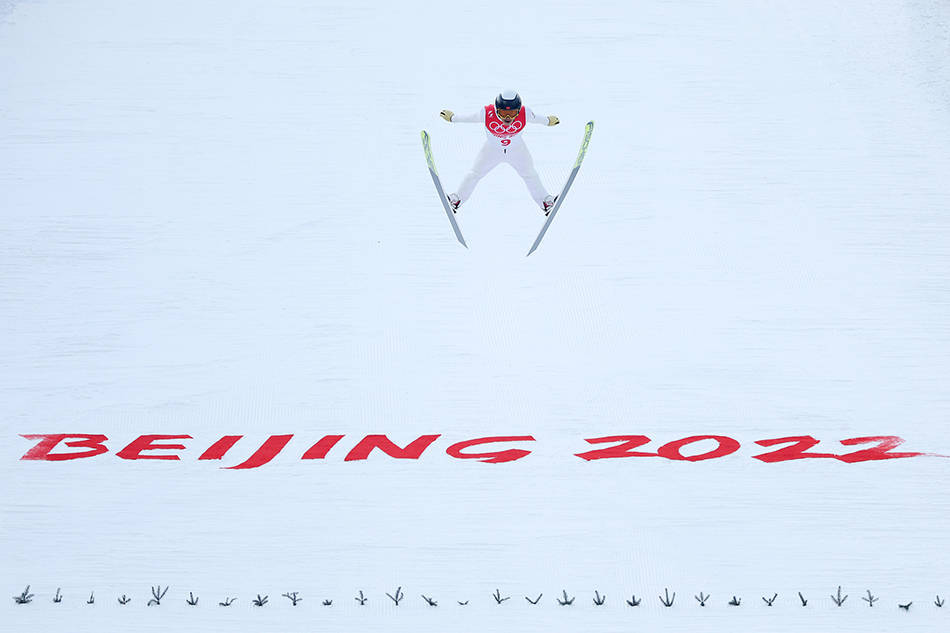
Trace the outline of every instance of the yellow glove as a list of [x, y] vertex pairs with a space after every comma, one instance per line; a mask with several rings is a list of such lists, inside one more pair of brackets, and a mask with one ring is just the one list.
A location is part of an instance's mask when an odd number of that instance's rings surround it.
[[440, 112], [440, 116], [444, 119], [449, 122], [451, 122], [454, 115], [454, 113], [450, 110], [444, 109]]
[[548, 118], [548, 126], [553, 126], [559, 124], [559, 120], [557, 116], [551, 115], [550, 115], [546, 118]]

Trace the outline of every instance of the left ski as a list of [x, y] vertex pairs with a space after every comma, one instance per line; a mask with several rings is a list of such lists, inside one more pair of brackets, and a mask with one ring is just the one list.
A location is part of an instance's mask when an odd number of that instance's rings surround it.
[[421, 133], [428, 168], [444, 208], [458, 241], [467, 249], [467, 245], [461, 233], [453, 211], [449, 206], [447, 198], [442, 187], [441, 182], [434, 164], [434, 160], [432, 154], [429, 134], [424, 129]]
[[527, 255], [530, 256], [538, 247], [565, 198], [577, 174], [586, 154], [594, 125], [594, 121], [589, 121], [585, 127], [585, 132], [579, 153], [566, 183], [561, 191], [553, 208], [548, 214], [547, 219]]

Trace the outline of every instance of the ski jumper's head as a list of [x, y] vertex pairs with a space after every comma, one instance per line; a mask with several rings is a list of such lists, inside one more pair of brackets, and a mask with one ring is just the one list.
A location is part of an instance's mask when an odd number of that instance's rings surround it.
[[495, 99], [494, 103], [496, 115], [504, 122], [509, 123], [515, 119], [520, 113], [522, 106], [522, 99], [516, 91], [508, 90], [499, 94]]

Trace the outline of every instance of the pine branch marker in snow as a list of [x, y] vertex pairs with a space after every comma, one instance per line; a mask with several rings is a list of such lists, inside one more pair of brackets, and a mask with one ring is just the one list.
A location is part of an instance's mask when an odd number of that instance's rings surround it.
[[702, 591], [701, 591], [699, 595], [694, 597], [700, 604], [701, 608], [706, 606], [705, 604], [707, 600], [712, 596], [708, 595], [704, 595]]
[[848, 596], [846, 594], [843, 598], [841, 594], [842, 590], [840, 585], [837, 592], [837, 597], [833, 595], [831, 596], [832, 600], [836, 603], [839, 608], [846, 600]]
[[468, 605], [469, 603], [469, 601], [467, 600], [463, 602], [461, 601], [457, 601], [459, 605], [464, 606]]
[[906, 604], [898, 604], [899, 608], [904, 610], [908, 612], [912, 604], [912, 602], [910, 602], [905, 605]]
[[862, 601], [863, 600], [869, 603], [869, 607], [873, 607], [875, 602], [880, 599], [873, 596], [871, 591], [869, 589], [867, 592], [867, 597], [862, 597]]
[[192, 606], [196, 606], [198, 603], [198, 598], [194, 596], [192, 592], [189, 592], [189, 599], [186, 600], [186, 603]]
[[774, 601], [777, 599], [778, 595], [776, 592], [771, 599], [766, 599], [768, 598], [762, 597], [762, 598], [766, 603], [769, 607], [773, 606]]
[[160, 606], [160, 602], [167, 592], [170, 586], [166, 586], [164, 590], [161, 589], [161, 584], [151, 589], [153, 597], [146, 605], [149, 606], [155, 605]]
[[27, 604], [31, 602], [34, 594], [29, 593], [30, 587], [31, 586], [27, 585], [24, 591], [18, 596], [14, 596], [13, 599], [16, 604]]
[[360, 594], [358, 597], [354, 598], [359, 602], [360, 606], [365, 606], [366, 601], [368, 600], [364, 595], [363, 591], [361, 590], [360, 589]]
[[662, 604], [667, 607], [672, 607], [675, 600], [676, 595], [674, 591], [672, 598], [670, 598], [668, 588], [665, 588], [665, 598], [661, 596], [659, 598]]
[[502, 598], [501, 596], [500, 589], [496, 589], [496, 593], [492, 594], [497, 604], [501, 604], [505, 601], [511, 598], [510, 597], [510, 596]]
[[281, 595], [287, 598], [292, 601], [292, 606], [297, 606], [297, 603], [303, 599], [298, 597], [298, 592], [289, 592]]
[[257, 594], [257, 598], [252, 600], [252, 605], [259, 607], [263, 607], [268, 601], [268, 596], [264, 595], [263, 599], [260, 594]]
[[727, 605], [734, 606], [740, 606], [741, 602], [741, 599], [740, 599], [735, 596], [733, 596], [731, 601]]
[[57, 590], [53, 600], [54, 603], [61, 603], [62, 601], [61, 588], [57, 588]]
[[128, 598], [124, 593], [120, 598], [117, 599], [118, 603], [122, 605], [124, 605], [128, 604], [131, 600], [132, 599]]
[[595, 590], [595, 596], [593, 600], [595, 606], [602, 606], [605, 602], [606, 598], [606, 595], [602, 597], [600, 596], [598, 591]]
[[800, 591], [799, 593], [798, 591], [798, 595], [802, 603], [802, 607], [806, 607], [807, 605], [807, 601]]
[[631, 596], [631, 599], [626, 601], [626, 602], [629, 606], [634, 607], [639, 606], [642, 600], [642, 599], [637, 600], [635, 594]]
[[93, 604], [95, 603], [94, 592], [95, 591], [91, 592], [89, 599], [85, 602], [88, 604]]
[[395, 605], [398, 606], [400, 601], [404, 598], [404, 595], [402, 594], [401, 587], [398, 587], [395, 593], [395, 597], [387, 592], [386, 594], [390, 599], [394, 601]]
[[323, 606], [332, 606], [332, 599], [325, 599], [322, 603]]
[[437, 602], [433, 599], [424, 595], [422, 595], [422, 597], [426, 602], [429, 606], [433, 606], [434, 607], [438, 606]]
[[533, 605], [537, 605], [543, 595], [543, 593], [541, 593], [536, 599], [532, 601], [529, 597], [525, 596], [526, 601]]
[[558, 603], [562, 606], [568, 606], [572, 605], [575, 599], [574, 597], [569, 598], [565, 589], [563, 592], [563, 599], [557, 599]]
[[230, 606], [235, 602], [236, 598], [234, 598], [226, 597], [225, 601], [223, 602], [219, 602], [219, 606], [223, 606], [226, 607]]
[[946, 602], [938, 595], [937, 594], [935, 604], [938, 608], [942, 608]]

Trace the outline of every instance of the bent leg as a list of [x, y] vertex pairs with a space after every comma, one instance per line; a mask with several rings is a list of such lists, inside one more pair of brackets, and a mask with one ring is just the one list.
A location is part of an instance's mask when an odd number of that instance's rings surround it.
[[501, 162], [504, 156], [503, 152], [490, 141], [488, 141], [482, 147], [469, 171], [463, 179], [458, 189], [457, 194], [462, 202], [467, 201], [479, 180], [482, 178]]
[[517, 144], [513, 143], [509, 149], [507, 155], [509, 163], [522, 178], [531, 196], [539, 206], [542, 202], [548, 193], [541, 182], [540, 178], [534, 166], [533, 159], [526, 145], [523, 141]]

